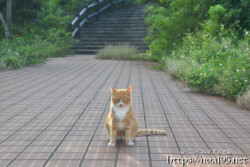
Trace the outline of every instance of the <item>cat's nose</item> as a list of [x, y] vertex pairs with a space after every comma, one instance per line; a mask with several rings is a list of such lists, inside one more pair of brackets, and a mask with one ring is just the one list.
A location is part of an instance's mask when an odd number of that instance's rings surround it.
[[123, 107], [124, 103], [120, 100], [120, 102], [118, 104], [119, 107]]

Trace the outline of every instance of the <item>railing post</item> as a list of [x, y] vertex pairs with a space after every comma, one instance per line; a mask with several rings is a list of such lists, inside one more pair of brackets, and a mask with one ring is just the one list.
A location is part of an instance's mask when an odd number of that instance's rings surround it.
[[[88, 19], [88, 12], [89, 14], [88, 8], [88, 4], [85, 4], [86, 11], [85, 12], [84, 18]], [[87, 22], [86, 21], [85, 26], [87, 26]]]
[[100, 19], [99, 18], [99, 4], [100, 4], [99, 0], [96, 0], [97, 4], [96, 9], [97, 15], [96, 16], [96, 20]]
[[113, 4], [113, 0], [110, 0], [110, 6], [111, 4], [110, 8], [110, 12], [114, 11], [112, 9]]
[[76, 26], [78, 27], [80, 23], [80, 14], [78, 14], [80, 13], [76, 14], [76, 16], [78, 19], [76, 22]]

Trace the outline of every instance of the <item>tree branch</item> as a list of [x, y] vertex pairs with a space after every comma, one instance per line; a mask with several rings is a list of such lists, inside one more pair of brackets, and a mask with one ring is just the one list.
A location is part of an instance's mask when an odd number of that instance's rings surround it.
[[7, 39], [9, 35], [8, 27], [3, 15], [0, 10], [0, 19], [4, 26], [6, 37]]
[[13, 39], [12, 32], [12, 0], [6, 0], [6, 21], [9, 35], [8, 33], [8, 39], [11, 40]]

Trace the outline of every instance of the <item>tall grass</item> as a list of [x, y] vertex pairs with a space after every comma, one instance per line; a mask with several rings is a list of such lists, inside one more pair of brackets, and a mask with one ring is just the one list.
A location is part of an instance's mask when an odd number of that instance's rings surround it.
[[248, 89], [242, 96], [238, 96], [237, 102], [242, 106], [250, 110], [250, 89]]
[[135, 55], [138, 54], [138, 49], [134, 46], [133, 46], [126, 44], [122, 45], [121, 44], [117, 45], [108, 45], [103, 49], [98, 52], [96, 58], [101, 59], [107, 59], [124, 60], [132, 60]]

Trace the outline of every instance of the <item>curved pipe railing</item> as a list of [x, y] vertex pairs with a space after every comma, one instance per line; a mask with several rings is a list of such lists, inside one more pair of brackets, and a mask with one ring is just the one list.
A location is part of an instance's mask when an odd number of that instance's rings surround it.
[[[85, 5], [85, 6], [81, 11], [73, 20], [68, 26], [68, 30], [72, 33], [72, 37], [75, 37], [77, 33], [80, 29], [87, 21], [89, 19], [99, 14], [105, 10], [112, 7], [113, 5], [114, 4], [119, 3], [124, 1], [126, 0], [119, 0], [115, 2], [112, 1], [114, 0], [109, 0], [109, 3], [104, 6], [104, 7], [100, 9], [100, 4], [105, 2], [105, 0], [96, 0], [96, 2], [89, 5]], [[89, 12], [92, 8], [96, 7], [95, 13], [89, 14]], [[81, 17], [84, 16], [83, 18]]]

